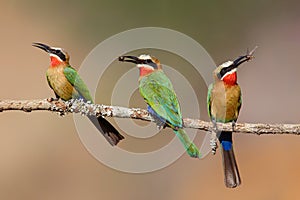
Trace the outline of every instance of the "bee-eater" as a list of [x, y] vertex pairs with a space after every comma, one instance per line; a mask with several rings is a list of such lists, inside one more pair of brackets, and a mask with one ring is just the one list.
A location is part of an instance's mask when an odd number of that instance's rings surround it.
[[[210, 117], [216, 128], [217, 128], [216, 123], [219, 122], [226, 123], [231, 122], [233, 127], [237, 121], [242, 102], [241, 94], [241, 90], [237, 82], [237, 70], [238, 66], [246, 61], [250, 60], [255, 49], [246, 55], [240, 57], [233, 61], [228, 61], [222, 64], [215, 69], [213, 73], [214, 79], [214, 83], [211, 84], [208, 89], [207, 101], [208, 109], [208, 113]], [[232, 131], [224, 131], [220, 130], [218, 137], [222, 147], [222, 151], [224, 174], [224, 179], [226, 187], [233, 188], [241, 184], [241, 181], [237, 164], [234, 154], [232, 140]]]
[[119, 61], [130, 62], [135, 63], [139, 69], [139, 90], [141, 95], [147, 103], [148, 107], [148, 111], [154, 118], [159, 126], [164, 127], [168, 126], [168, 127], [172, 128], [175, 133], [183, 144], [187, 152], [190, 156], [196, 158], [201, 156], [195, 144], [191, 141], [186, 133], [183, 129], [183, 123], [182, 116], [178, 100], [174, 90], [171, 82], [168, 78], [163, 71], [159, 60], [152, 56], [148, 55], [140, 55], [139, 57], [131, 56], [123, 56], [119, 57]]
[[[61, 48], [53, 47], [40, 43], [33, 43], [33, 46], [41, 49], [45, 51], [49, 54], [50, 58], [50, 65], [46, 73], [47, 80], [49, 85], [54, 92], [57, 98], [60, 98], [66, 101], [72, 99], [82, 99], [85, 101], [89, 101], [93, 104], [93, 100], [91, 96], [87, 87], [83, 81], [79, 76], [76, 70], [70, 66], [69, 61], [69, 56], [67, 52]], [[111, 145], [115, 145], [124, 138], [108, 121], [101, 116], [100, 117], [92, 116], [87, 116], [90, 120], [103, 135], [106, 139]]]

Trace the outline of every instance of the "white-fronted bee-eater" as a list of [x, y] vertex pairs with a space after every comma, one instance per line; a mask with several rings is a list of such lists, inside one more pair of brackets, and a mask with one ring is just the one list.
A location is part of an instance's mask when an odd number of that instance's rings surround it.
[[183, 123], [182, 116], [178, 100], [174, 90], [171, 82], [165, 74], [162, 69], [162, 67], [158, 59], [152, 56], [148, 55], [140, 55], [139, 57], [131, 56], [123, 56], [119, 57], [119, 61], [135, 63], [139, 70], [139, 90], [141, 95], [147, 103], [148, 107], [148, 111], [156, 120], [159, 126], [172, 128], [177, 137], [179, 138], [188, 154], [192, 157], [198, 158], [201, 156], [198, 149], [195, 144], [191, 141], [186, 133], [183, 128]]
[[[49, 85], [54, 92], [57, 98], [60, 98], [66, 101], [72, 99], [82, 99], [89, 102], [93, 103], [93, 100], [91, 96], [87, 87], [83, 81], [79, 76], [76, 70], [70, 66], [69, 61], [69, 56], [67, 52], [61, 48], [53, 47], [40, 43], [33, 43], [33, 46], [41, 49], [45, 51], [49, 54], [50, 58], [50, 65], [46, 73], [47, 80]], [[102, 134], [108, 142], [112, 145], [117, 145], [120, 140], [125, 138], [105, 119], [101, 115], [100, 117], [92, 116], [87, 116], [90, 120]]]
[[[246, 55], [242, 56], [233, 61], [228, 61], [222, 64], [215, 69], [213, 73], [214, 81], [209, 87], [208, 90], [207, 100], [208, 114], [211, 120], [215, 125], [217, 130], [216, 122], [229, 123], [233, 123], [233, 128], [238, 118], [239, 112], [242, 104], [241, 91], [240, 87], [237, 82], [237, 68], [243, 63], [253, 58], [254, 49]], [[222, 152], [224, 173], [224, 178], [226, 187], [233, 188], [241, 184], [241, 180], [238, 168], [233, 149], [232, 138], [232, 132], [228, 131], [216, 130], [218, 133], [218, 138], [222, 148]]]

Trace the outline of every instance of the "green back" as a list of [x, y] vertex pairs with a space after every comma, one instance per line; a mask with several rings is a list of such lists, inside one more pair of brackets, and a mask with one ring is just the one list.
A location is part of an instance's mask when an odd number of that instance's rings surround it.
[[178, 100], [172, 85], [170, 81], [161, 69], [146, 76], [141, 78], [139, 82], [139, 87], [140, 93], [147, 103], [158, 115], [166, 120], [168, 125], [170, 125], [172, 128], [177, 127], [182, 127], [182, 116]]
[[213, 84], [210, 84], [208, 88], [207, 101], [207, 107], [208, 115], [210, 118], [211, 119], [212, 119], [211, 112], [211, 93], [213, 88]]
[[83, 98], [88, 101], [91, 101], [93, 104], [93, 100], [91, 96], [87, 87], [84, 82], [80, 77], [75, 69], [70, 66], [69, 66], [64, 69], [64, 74], [67, 79], [73, 86], [77, 92], [79, 94], [73, 93], [75, 96], [72, 97], [76, 99], [80, 98]]

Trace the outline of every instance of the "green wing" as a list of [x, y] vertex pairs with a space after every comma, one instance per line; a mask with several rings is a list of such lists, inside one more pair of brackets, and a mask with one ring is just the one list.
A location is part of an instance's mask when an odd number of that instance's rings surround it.
[[139, 88], [141, 94], [147, 103], [159, 116], [166, 120], [168, 124], [172, 127], [182, 127], [182, 117], [178, 100], [171, 83], [167, 76], [161, 71], [156, 71], [151, 74], [140, 79], [140, 83]]
[[207, 107], [208, 115], [211, 119], [212, 118], [211, 113], [211, 93], [213, 88], [213, 84], [210, 84], [208, 88], [207, 101]]
[[87, 87], [84, 82], [80, 77], [75, 69], [70, 66], [69, 66], [64, 69], [64, 74], [67, 79], [79, 94], [81, 96], [76, 96], [72, 98], [84, 98], [85, 100], [93, 102], [92, 98]]
[[[238, 114], [239, 114], [242, 104], [242, 94], [240, 93], [239, 103], [238, 108]], [[238, 117], [238, 116], [237, 115], [237, 117]]]

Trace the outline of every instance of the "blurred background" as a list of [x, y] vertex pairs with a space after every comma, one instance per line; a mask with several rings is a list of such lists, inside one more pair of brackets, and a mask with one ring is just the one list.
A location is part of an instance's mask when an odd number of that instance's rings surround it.
[[[100, 42], [115, 34], [129, 29], [148, 26], [169, 28], [186, 34], [201, 44], [218, 64], [243, 54], [248, 47], [260, 46], [255, 54], [256, 58], [239, 69], [238, 80], [243, 92], [243, 104], [238, 122], [289, 123], [299, 123], [300, 112], [299, 103], [300, 70], [299, 63], [300, 41], [300, 2], [295, 0], [282, 1], [278, 0], [252, 1], [170, 1], [165, 0], [141, 1], [132, 0], [126, 1], [39, 1], [35, 0], [23, 1], [0, 1], [0, 18], [1, 92], [0, 99], [35, 99], [53, 97], [53, 93], [48, 86], [45, 75], [50, 60], [45, 53], [31, 47], [32, 42], [43, 42], [50, 45], [63, 47], [71, 54], [71, 65], [78, 69], [89, 52]], [[0, 144], [0, 199], [43, 199], [47, 200], [58, 199], [107, 199], [111, 200], [122, 199], [162, 199], [166, 200], [193, 199], [295, 199], [299, 197], [300, 165], [300, 136], [274, 135], [262, 136], [239, 134], [234, 135], [235, 149], [243, 184], [235, 189], [228, 189], [224, 187], [220, 153], [200, 161], [190, 158], [185, 154], [171, 165], [158, 171], [144, 174], [132, 174], [113, 170], [95, 159], [83, 146], [76, 131], [72, 115], [62, 118], [51, 112], [5, 112], [0, 114], [1, 135]], [[171, 134], [161, 134], [149, 139], [136, 139], [126, 135], [126, 139], [120, 144], [121, 148], [139, 152], [156, 149], [175, 136]], [[109, 94], [104, 98], [101, 92], [111, 93], [112, 85], [117, 79], [107, 79], [97, 91], [96, 102], [110, 104]], [[199, 83], [201, 119], [207, 119], [205, 104], [207, 88], [203, 87], [203, 83]], [[171, 66], [176, 57], [167, 53], [154, 50], [155, 55]], [[133, 66], [126, 65], [126, 70], [111, 66], [107, 72], [107, 76], [119, 76]], [[146, 107], [137, 92], [130, 101], [131, 107]], [[196, 139], [197, 144], [201, 144], [199, 133]], [[108, 119], [114, 123], [114, 119]], [[183, 114], [188, 117], [188, 113]]]

